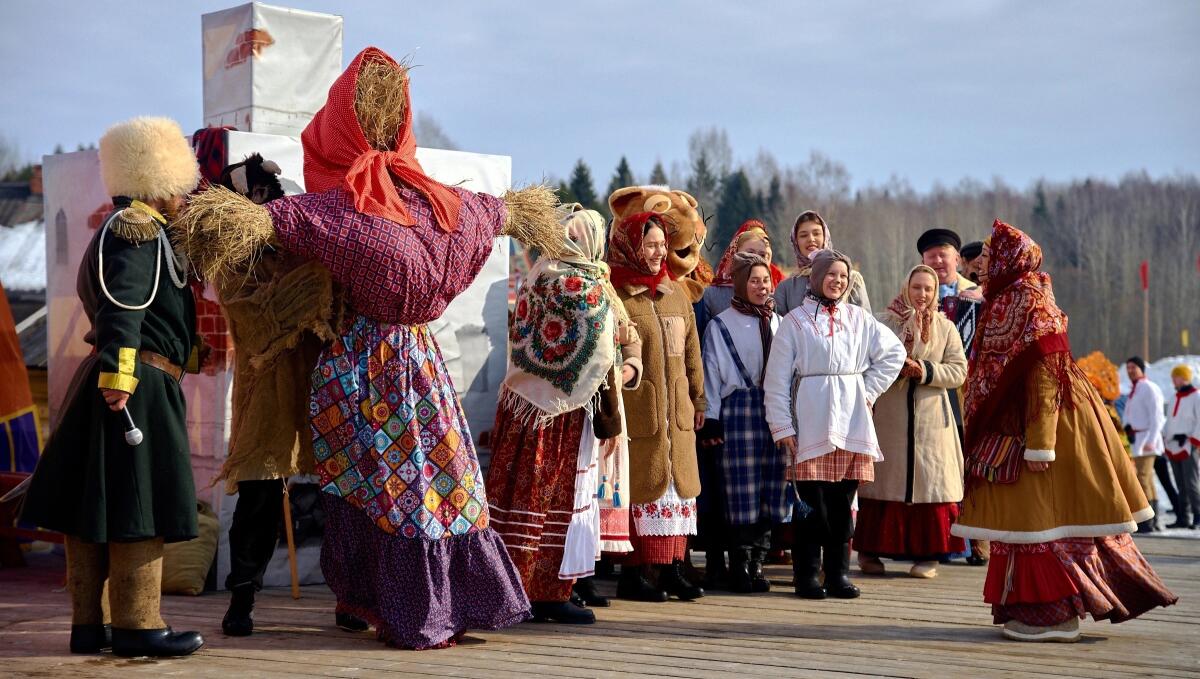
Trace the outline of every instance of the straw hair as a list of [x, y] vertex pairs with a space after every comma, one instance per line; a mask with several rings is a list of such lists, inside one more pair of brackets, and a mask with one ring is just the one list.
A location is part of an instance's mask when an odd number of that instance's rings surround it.
[[515, 191], [509, 190], [502, 196], [507, 208], [507, 215], [501, 233], [512, 237], [527, 246], [536, 248], [549, 257], [560, 258], [565, 254], [565, 230], [559, 220], [559, 202], [554, 191], [549, 187], [541, 185], [533, 185]]
[[399, 129], [404, 122], [407, 105], [408, 67], [404, 63], [397, 66], [377, 59], [368, 59], [362, 63], [356, 83], [355, 113], [365, 139], [373, 149], [384, 152], [394, 150]]
[[255, 264], [264, 247], [274, 241], [274, 229], [268, 211], [237, 193], [217, 184], [192, 198], [188, 206], [173, 225], [172, 241], [177, 249], [183, 251], [203, 280], [214, 281], [224, 276], [243, 275]]

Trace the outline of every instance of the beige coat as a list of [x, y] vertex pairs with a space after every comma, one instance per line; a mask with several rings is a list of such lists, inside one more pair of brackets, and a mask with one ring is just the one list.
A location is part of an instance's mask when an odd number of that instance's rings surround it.
[[631, 503], [642, 504], [660, 499], [673, 479], [678, 495], [684, 499], [694, 498], [701, 492], [696, 456], [694, 414], [705, 410], [702, 364], [693, 308], [687, 292], [676, 282], [663, 283], [668, 292], [651, 294], [643, 285], [618, 289], [630, 318], [636, 325], [642, 344], [641, 350], [642, 370], [633, 388], [625, 388], [623, 395], [629, 441]]
[[[967, 371], [967, 364], [961, 340], [953, 323], [940, 313], [935, 313], [929, 344], [922, 352], [924, 359], [916, 358], [923, 366], [923, 374], [920, 379], [901, 377], [878, 399], [874, 411], [874, 422], [884, 460], [875, 464], [875, 482], [860, 488], [860, 496], [867, 499], [912, 503], [940, 503], [961, 501], [963, 494], [963, 455], [947, 390], [963, 385]], [[882, 314], [880, 320], [895, 332], [900, 333], [900, 326], [890, 314]]]

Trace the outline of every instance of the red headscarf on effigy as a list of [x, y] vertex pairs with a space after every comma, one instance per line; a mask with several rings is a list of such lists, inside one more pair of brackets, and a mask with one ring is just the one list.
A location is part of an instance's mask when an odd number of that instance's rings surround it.
[[1030, 417], [1036, 416], [1036, 404], [1027, 403], [1027, 380], [1039, 363], [1044, 363], [1058, 382], [1056, 402], [1066, 404], [1070, 398], [1068, 375], [1074, 365], [1067, 336], [1068, 318], [1056, 304], [1049, 275], [1040, 270], [1043, 258], [1041, 249], [1027, 234], [996, 219], [989, 243], [990, 256], [983, 309], [974, 343], [965, 396], [966, 461], [969, 473], [977, 477], [1000, 483], [1015, 482], [1023, 455], [1025, 426]]
[[410, 101], [406, 82], [404, 119], [398, 130], [393, 150], [385, 152], [372, 149], [364, 136], [354, 108], [360, 66], [368, 59], [382, 61], [400, 67], [393, 59], [378, 48], [368, 47], [359, 53], [330, 89], [327, 101], [302, 133], [306, 190], [315, 193], [339, 187], [345, 188], [354, 198], [355, 208], [360, 212], [410, 226], [415, 224], [393, 182], [393, 177], [416, 190], [427, 198], [440, 227], [449, 233], [457, 227], [461, 200], [451, 188], [427, 176], [415, 156], [416, 143], [412, 134]]

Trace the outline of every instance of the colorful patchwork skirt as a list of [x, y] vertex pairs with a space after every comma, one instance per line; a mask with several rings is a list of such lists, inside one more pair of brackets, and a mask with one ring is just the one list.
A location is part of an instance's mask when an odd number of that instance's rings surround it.
[[467, 628], [495, 629], [520, 622], [528, 616], [529, 603], [499, 535], [490, 528], [487, 497], [467, 422], [434, 338], [428, 327], [385, 324], [360, 316], [323, 354], [313, 376], [310, 413], [316, 459], [327, 515], [321, 569], [338, 600], [338, 611], [355, 614], [374, 624], [381, 639], [404, 648], [430, 648], [448, 645]]

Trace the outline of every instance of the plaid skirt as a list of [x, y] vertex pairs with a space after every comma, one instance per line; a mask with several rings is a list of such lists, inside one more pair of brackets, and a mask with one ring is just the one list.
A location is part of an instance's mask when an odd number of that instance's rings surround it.
[[724, 426], [724, 447], [721, 459], [726, 500], [727, 519], [730, 525], [752, 525], [760, 522], [785, 523], [791, 521], [794, 493], [786, 479], [787, 467], [785, 455], [777, 449], [765, 418], [765, 409], [762, 389], [739, 389], [722, 400], [721, 419]]

